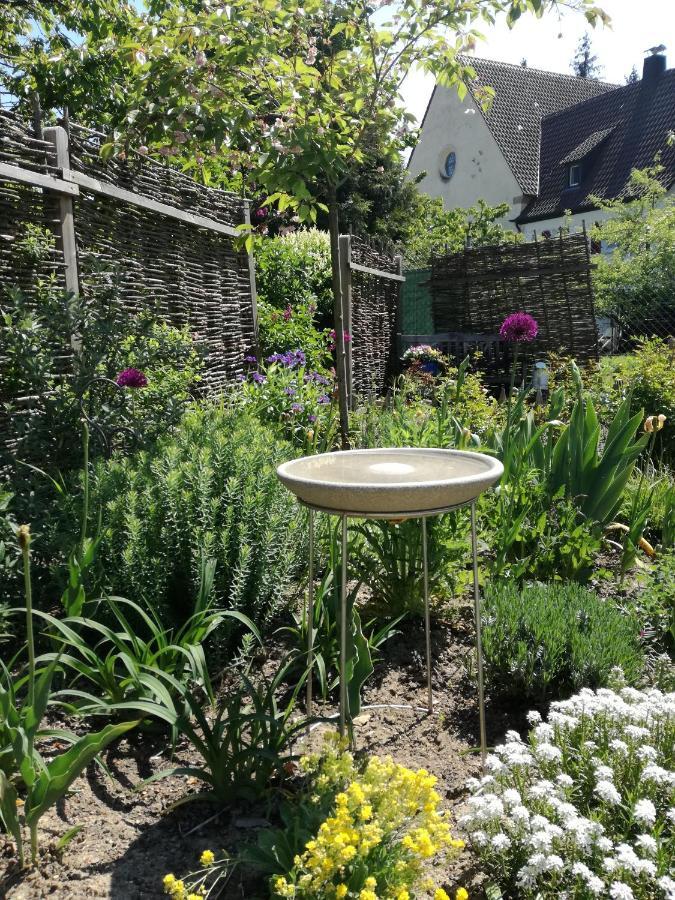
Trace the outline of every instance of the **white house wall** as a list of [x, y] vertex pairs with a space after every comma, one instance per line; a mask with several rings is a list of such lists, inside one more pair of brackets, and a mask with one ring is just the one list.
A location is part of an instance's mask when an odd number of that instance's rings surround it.
[[[462, 102], [459, 98], [456, 89], [436, 86], [426, 116], [420, 139], [413, 152], [409, 166], [409, 175], [415, 177], [425, 170], [426, 175], [419, 184], [419, 190], [433, 197], [441, 197], [446, 208], [468, 208], [481, 199], [494, 206], [504, 202], [510, 203], [510, 211], [501, 224], [513, 228], [512, 221], [522, 209], [522, 191], [501, 152], [480, 111], [468, 93]], [[449, 180], [442, 178], [440, 172], [447, 155], [452, 150], [457, 155], [454, 176]]]
[[[552, 236], [556, 236], [560, 227], [570, 227], [573, 232], [583, 229], [584, 222], [588, 234], [596, 223], [600, 224], [612, 217], [612, 213], [601, 210], [589, 210], [581, 213], [577, 213], [567, 217], [559, 217], [525, 223], [519, 226], [527, 241], [533, 240], [535, 230], [540, 238], [545, 231], [550, 231]], [[675, 191], [671, 189], [665, 197], [671, 200], [675, 197]], [[608, 250], [603, 241], [603, 253]]]

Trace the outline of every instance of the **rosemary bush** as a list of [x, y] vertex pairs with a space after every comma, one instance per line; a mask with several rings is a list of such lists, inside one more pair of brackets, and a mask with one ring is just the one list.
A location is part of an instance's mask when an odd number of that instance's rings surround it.
[[293, 455], [289, 445], [272, 439], [270, 433], [252, 416], [212, 403], [192, 407], [172, 436], [159, 441], [153, 451], [145, 451], [132, 458], [116, 457], [95, 467], [91, 506], [101, 508], [104, 534], [99, 553], [101, 560], [98, 588], [131, 597], [152, 607], [166, 626], [183, 621], [190, 613], [189, 598], [198, 595], [201, 560], [205, 555], [215, 559], [214, 606], [244, 611], [260, 628], [269, 623], [286, 604], [290, 581], [304, 548], [304, 517], [276, 477], [274, 466]]
[[529, 584], [522, 587], [506, 582], [495, 582], [486, 589], [484, 608], [483, 648], [487, 675], [493, 691], [540, 703], [565, 696], [583, 687], [600, 687], [605, 685], [613, 667], [621, 666], [628, 680], [634, 681], [641, 672], [642, 654], [638, 638], [638, 625], [635, 619], [621, 612], [610, 602], [574, 583]]

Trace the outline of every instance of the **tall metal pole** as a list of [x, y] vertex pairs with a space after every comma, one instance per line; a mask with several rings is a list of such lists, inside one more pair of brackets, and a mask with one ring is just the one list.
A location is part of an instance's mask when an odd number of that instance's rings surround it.
[[429, 713], [433, 713], [432, 679], [431, 664], [431, 646], [430, 623], [428, 572], [427, 539], [427, 530], [426, 517], [422, 517], [423, 571], [424, 594], [425, 629], [426, 647], [427, 690], [428, 698], [428, 707]]
[[342, 533], [341, 584], [340, 613], [340, 638], [341, 642], [340, 655], [340, 696], [339, 729], [340, 736], [344, 738], [347, 713], [347, 694], [346, 659], [347, 649], [346, 645], [347, 639], [347, 564], [348, 542], [347, 515], [342, 515]]
[[476, 505], [474, 500], [471, 504], [471, 528], [473, 563], [474, 593], [474, 605], [476, 637], [479, 713], [481, 760], [485, 763], [487, 748], [485, 721], [485, 712], [482, 647], [480, 596], [478, 574], [477, 539], [476, 516]]
[[307, 602], [306, 606], [308, 646], [308, 676], [306, 696], [306, 710], [308, 719], [307, 728], [308, 735], [310, 730], [309, 718], [312, 714], [312, 686], [313, 664], [313, 646], [314, 636], [313, 629], [314, 607], [314, 512], [310, 507], [309, 512], [309, 562], [308, 583]]

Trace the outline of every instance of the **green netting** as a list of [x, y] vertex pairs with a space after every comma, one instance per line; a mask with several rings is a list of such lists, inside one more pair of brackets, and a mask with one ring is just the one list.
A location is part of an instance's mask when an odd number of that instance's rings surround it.
[[410, 270], [405, 272], [406, 280], [402, 285], [401, 298], [401, 330], [403, 334], [433, 334], [433, 324], [431, 300], [431, 294], [427, 284], [431, 275], [431, 268]]

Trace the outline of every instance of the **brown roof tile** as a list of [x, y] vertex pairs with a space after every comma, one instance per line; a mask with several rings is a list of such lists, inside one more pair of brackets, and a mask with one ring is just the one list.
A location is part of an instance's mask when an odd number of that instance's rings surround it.
[[[580, 212], [598, 207], [590, 199], [590, 194], [605, 199], [621, 198], [628, 199], [630, 174], [633, 169], [652, 165], [657, 152], [664, 168], [661, 179], [667, 189], [675, 184], [675, 146], [668, 146], [667, 135], [675, 129], [675, 69], [670, 69], [656, 79], [634, 83], [590, 99], [548, 117], [542, 123], [539, 196], [532, 200], [518, 220], [522, 222], [561, 216], [565, 211]], [[568, 188], [566, 163], [583, 159], [584, 169], [581, 184], [575, 188]]]
[[505, 158], [524, 193], [535, 195], [538, 189], [539, 155], [541, 124], [543, 118], [591, 98], [614, 90], [616, 86], [602, 82], [464, 55], [461, 62], [472, 66], [476, 73], [476, 80], [469, 84], [470, 91], [480, 105], [481, 87], [492, 87], [496, 95], [489, 108], [481, 111]]

